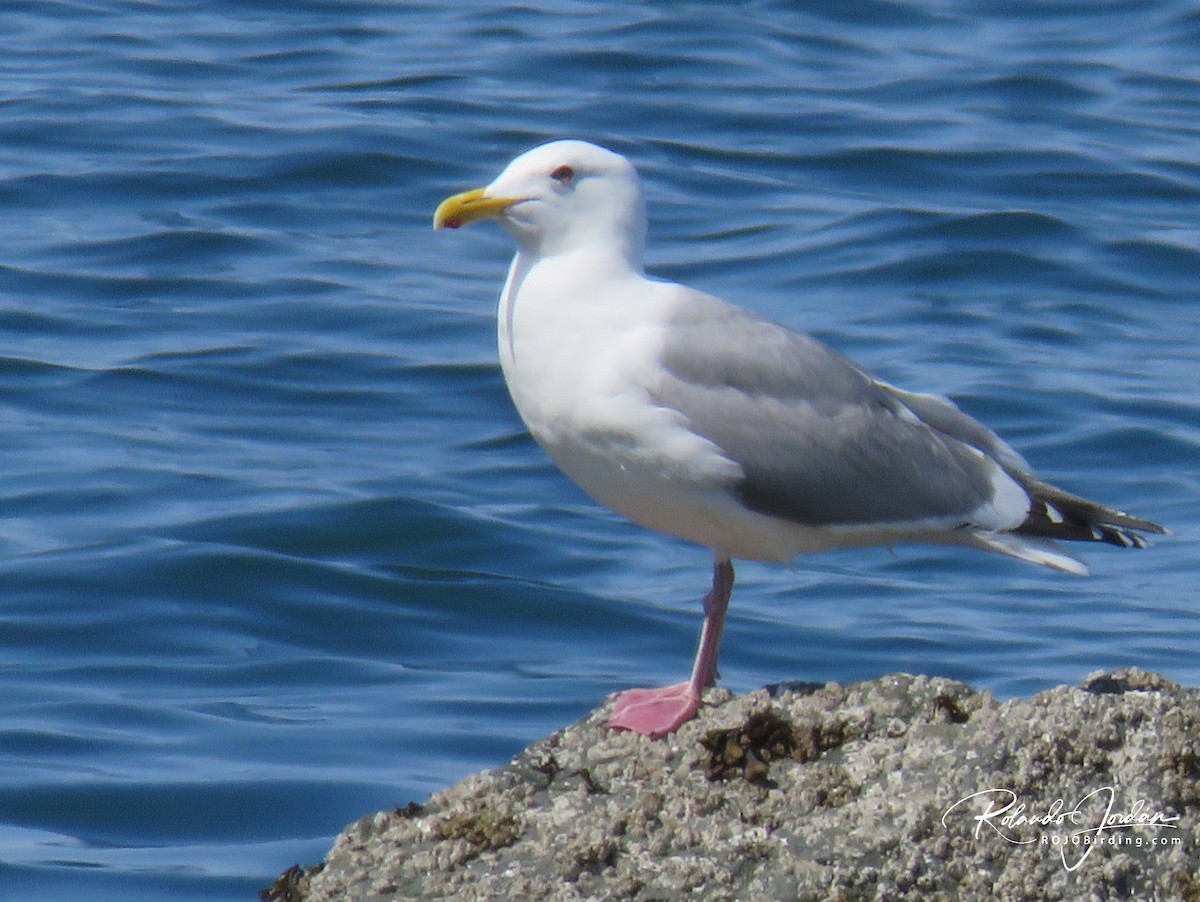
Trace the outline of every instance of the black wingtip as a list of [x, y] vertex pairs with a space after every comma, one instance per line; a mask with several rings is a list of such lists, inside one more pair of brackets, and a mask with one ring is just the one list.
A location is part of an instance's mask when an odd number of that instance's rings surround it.
[[1143, 549], [1151, 545], [1146, 535], [1171, 535], [1170, 531], [1157, 523], [1075, 496], [1049, 485], [1030, 480], [1026, 487], [1032, 502], [1027, 519], [1016, 532], [1046, 538], [1079, 541], [1101, 542], [1117, 547]]

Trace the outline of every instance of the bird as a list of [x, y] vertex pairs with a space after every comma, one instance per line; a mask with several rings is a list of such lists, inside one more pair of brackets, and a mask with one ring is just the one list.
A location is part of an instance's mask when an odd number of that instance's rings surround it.
[[628, 689], [616, 695], [607, 726], [652, 737], [668, 736], [697, 713], [704, 691], [718, 679], [717, 659], [734, 579], [733, 559], [786, 562], [820, 550], [914, 542], [973, 547], [1075, 574], [1086, 574], [1084, 563], [1058, 545], [1057, 539], [1144, 548], [1147, 534], [1167, 534], [1163, 526], [1083, 498], [1041, 480], [1013, 448], [946, 398], [893, 387], [815, 338], [700, 291], [646, 274], [647, 209], [638, 173], [625, 156], [580, 139], [545, 142], [515, 157], [488, 186], [448, 196], [434, 211], [435, 230], [494, 219], [517, 246], [499, 297], [497, 327], [500, 365], [512, 400], [530, 434], [565, 474], [595, 500], [639, 525], [707, 547], [713, 555], [713, 574], [690, 678], [671, 686]]

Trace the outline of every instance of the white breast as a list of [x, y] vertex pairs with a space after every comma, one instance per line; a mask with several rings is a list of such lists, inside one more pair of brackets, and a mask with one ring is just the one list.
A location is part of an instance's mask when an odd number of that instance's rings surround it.
[[689, 431], [681, 415], [652, 402], [648, 392], [660, 374], [658, 361], [663, 325], [672, 307], [677, 287], [624, 272], [607, 279], [593, 264], [584, 270], [568, 256], [546, 259], [526, 269], [520, 256], [514, 262], [502, 295], [499, 316], [499, 342], [502, 367], [513, 401], [533, 436], [568, 476], [598, 501], [642, 525], [711, 546], [728, 529], [717, 527], [718, 515], [731, 501], [726, 490], [741, 477], [741, 468], [707, 440]]

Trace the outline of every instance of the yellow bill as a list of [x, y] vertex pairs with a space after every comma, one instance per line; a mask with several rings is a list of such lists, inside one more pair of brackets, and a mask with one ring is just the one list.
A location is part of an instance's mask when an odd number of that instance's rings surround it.
[[518, 198], [485, 196], [485, 188], [478, 188], [448, 197], [437, 206], [433, 219], [433, 229], [458, 228], [479, 220], [497, 216], [514, 203], [518, 202]]

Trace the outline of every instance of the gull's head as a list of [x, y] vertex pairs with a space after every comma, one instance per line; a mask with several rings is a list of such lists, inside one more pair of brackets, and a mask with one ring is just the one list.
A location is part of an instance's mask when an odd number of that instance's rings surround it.
[[637, 173], [626, 158], [595, 145], [577, 140], [561, 140], [538, 146], [515, 158], [490, 185], [449, 197], [438, 206], [433, 219], [434, 228], [455, 228], [492, 217], [513, 236], [522, 250], [543, 257], [594, 245], [609, 246], [640, 267], [645, 237], [645, 210]]

